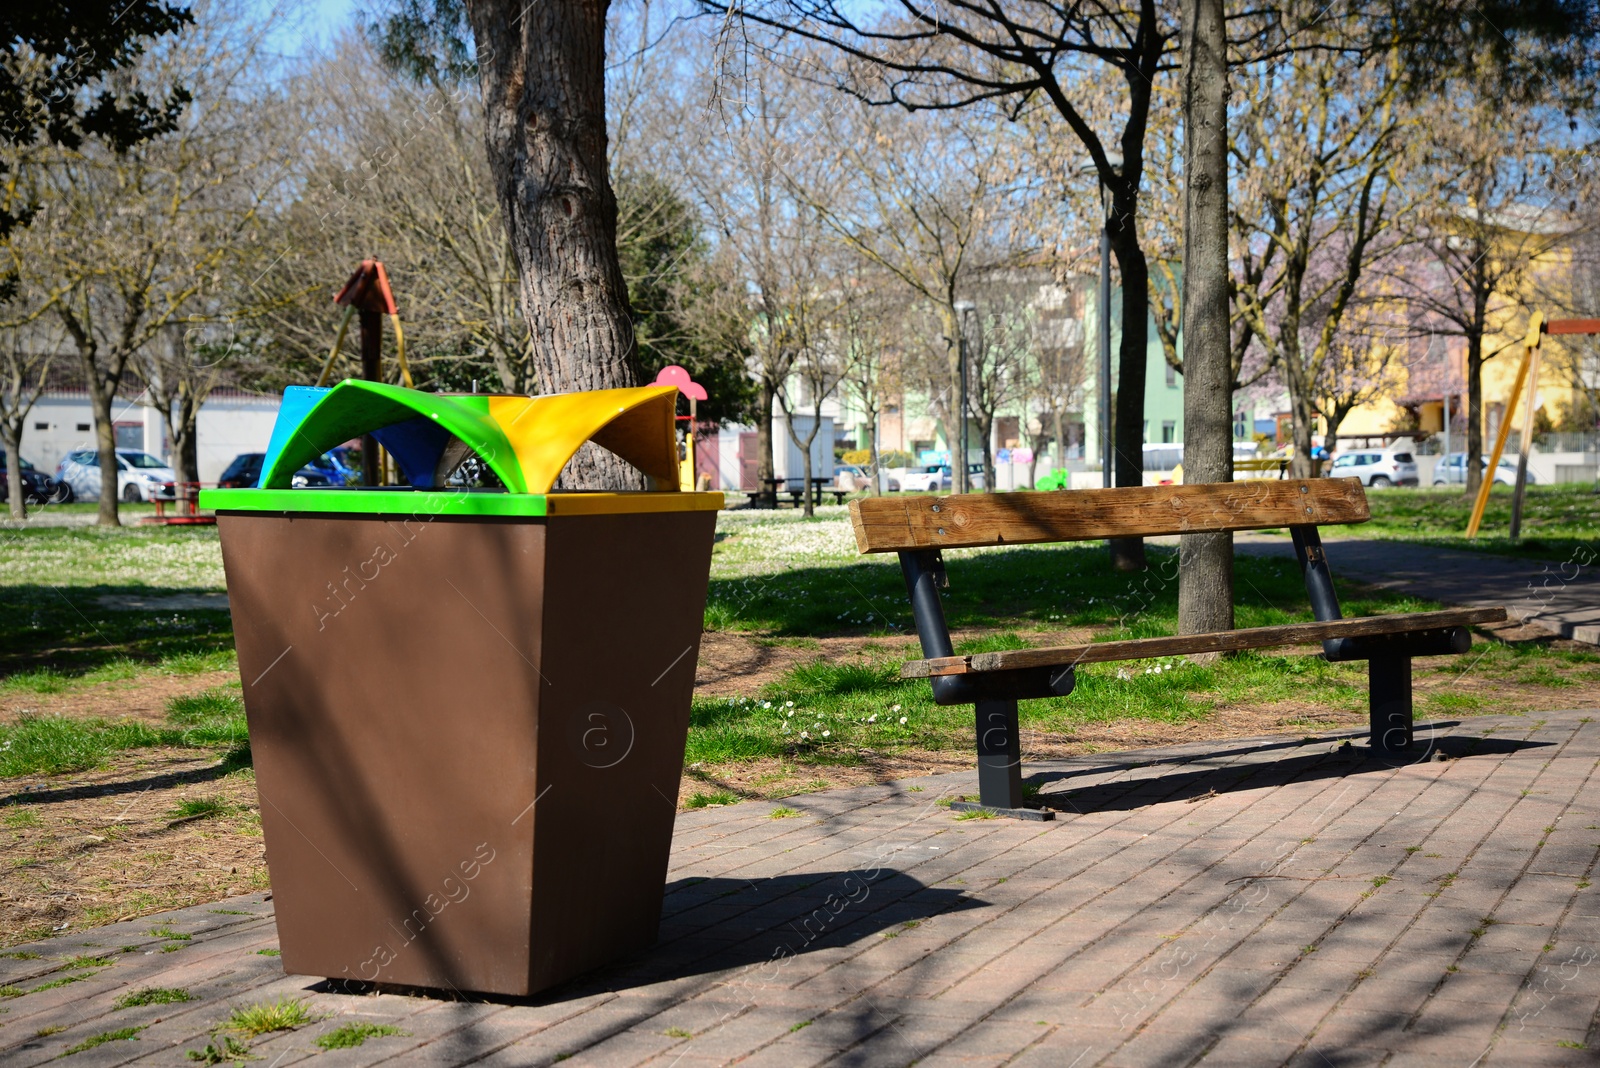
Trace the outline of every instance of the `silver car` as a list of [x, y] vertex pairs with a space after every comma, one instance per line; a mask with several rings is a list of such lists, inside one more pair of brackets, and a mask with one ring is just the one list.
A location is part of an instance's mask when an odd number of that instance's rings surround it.
[[[138, 450], [118, 450], [118, 492], [121, 500], [129, 503], [159, 499], [168, 500], [175, 498], [175, 472], [158, 458]], [[70, 485], [78, 500], [99, 500], [101, 484], [98, 452], [93, 449], [76, 449], [62, 460], [58, 468], [57, 479]]]
[[1367, 487], [1419, 486], [1418, 468], [1411, 452], [1358, 451], [1337, 455], [1326, 470], [1329, 477], [1356, 477]]
[[[1465, 484], [1466, 456], [1465, 452], [1455, 452], [1442, 457], [1435, 469], [1433, 479], [1433, 486], [1460, 485]], [[1503, 457], [1497, 468], [1494, 480], [1495, 484], [1515, 485], [1517, 462]], [[1527, 473], [1527, 484], [1535, 484], [1537, 480], [1531, 468]], [[1481, 469], [1486, 470], [1488, 465], [1488, 457], [1480, 457]]]

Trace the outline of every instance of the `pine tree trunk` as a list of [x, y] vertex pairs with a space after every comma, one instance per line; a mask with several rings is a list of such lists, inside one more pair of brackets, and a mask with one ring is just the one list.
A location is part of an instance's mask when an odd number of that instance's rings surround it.
[[[627, 292], [615, 249], [617, 206], [607, 171], [604, 52], [607, 0], [559, 0], [529, 5], [516, 0], [468, 0], [467, 9], [477, 44], [488, 154], [519, 277], [522, 308], [531, 330], [533, 360], [543, 392], [561, 392], [634, 386], [640, 382]], [[570, 463], [560, 482], [566, 488], [625, 489], [643, 484], [637, 472], [606, 451], [587, 445]]]
[[[1231, 359], [1229, 307], [1226, 98], [1227, 94], [1226, 43], [1222, 0], [1186, 0], [1184, 7], [1185, 224], [1184, 237], [1184, 482], [1215, 483], [1232, 481]], [[1231, 532], [1183, 535], [1179, 551], [1179, 631], [1182, 635], [1233, 629], [1233, 541]]]

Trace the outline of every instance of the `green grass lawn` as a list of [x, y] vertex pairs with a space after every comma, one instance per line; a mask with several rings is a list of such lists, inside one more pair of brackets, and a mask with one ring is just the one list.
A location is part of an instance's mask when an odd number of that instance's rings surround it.
[[1333, 536], [1372, 537], [1425, 542], [1446, 547], [1584, 564], [1600, 561], [1600, 494], [1591, 483], [1564, 485], [1539, 485], [1527, 487], [1520, 542], [1509, 539], [1512, 487], [1494, 486], [1476, 539], [1465, 538], [1474, 500], [1459, 488], [1395, 489], [1367, 493], [1373, 518], [1367, 523], [1332, 532]]
[[225, 588], [216, 528], [93, 528], [40, 527], [0, 530], [0, 688], [57, 689], [69, 678], [97, 681], [128, 677], [147, 666], [185, 673], [233, 665], [231, 622], [224, 609], [126, 610], [115, 606], [122, 599], [219, 592]]
[[[805, 658], [778, 680], [738, 697], [696, 699], [687, 760], [713, 765], [769, 758], [842, 765], [894, 750], [960, 750], [970, 746], [971, 709], [935, 707], [926, 683], [899, 680], [899, 663], [916, 653], [903, 583], [894, 556], [859, 558], [842, 508], [824, 508], [816, 519], [789, 512], [730, 512], [721, 516], [705, 618], [707, 629], [802, 648], [830, 635], [857, 639], [849, 657]], [[40, 528], [0, 532], [0, 696], [70, 691], [104, 682], [135, 684], [152, 673], [189, 674], [234, 668], [231, 622], [221, 608], [127, 610], [122, 600], [221, 591], [224, 582], [214, 528]], [[1102, 544], [950, 551], [946, 612], [952, 628], [968, 637], [962, 652], [1039, 644], [1045, 633], [1087, 627], [1101, 640], [1176, 632], [1176, 556], [1172, 549], [1151, 545], [1149, 571], [1133, 576], [1110, 571]], [[1303, 702], [1328, 711], [1357, 712], [1365, 705], [1365, 666], [1264, 651], [1198, 666], [1181, 659], [1085, 667], [1070, 697], [1024, 703], [1024, 723], [1031, 729], [1066, 734], [1086, 725], [1130, 718], [1160, 723], [1203, 721], [1219, 707]], [[179, 704], [165, 727], [119, 725], [111, 715], [74, 726], [39, 718], [0, 726], [0, 776], [82, 768], [128, 747], [202, 743], [230, 753], [243, 726], [235, 707], [219, 710], [214, 693], [192, 708]], [[1600, 656], [1534, 643], [1490, 644], [1480, 656], [1423, 661], [1422, 672], [1461, 673], [1560, 690], [1600, 682]], [[1243, 556], [1236, 562], [1236, 626], [1258, 626], [1307, 620], [1311, 615], [1294, 561]], [[1459, 493], [1394, 491], [1371, 494], [1375, 519], [1362, 532], [1386, 537], [1435, 538], [1458, 519]], [[1594, 495], [1565, 487], [1540, 487], [1530, 498], [1530, 519], [1548, 538], [1578, 542], [1597, 514]], [[1458, 689], [1418, 697], [1422, 712], [1514, 711], [1523, 695]], [[1347, 615], [1437, 607], [1395, 594], [1340, 584]]]
[[[0, 722], [0, 779], [32, 775], [50, 775], [84, 771], [104, 766], [114, 752], [170, 746], [216, 750], [227, 772], [251, 767], [250, 746], [238, 684], [171, 700], [165, 724], [158, 726], [127, 720], [55, 716], [24, 715], [11, 722]], [[197, 811], [182, 813], [186, 816], [215, 814]]]
[[[708, 627], [749, 631], [803, 645], [806, 636], [852, 632], [870, 637], [854, 661], [821, 658], [796, 668], [751, 698], [698, 699], [694, 705], [688, 761], [721, 764], [761, 757], [798, 759], [821, 764], [860, 762], [863, 748], [880, 754], [901, 749], [958, 750], [971, 747], [972, 711], [965, 707], [938, 707], [925, 680], [900, 680], [898, 667], [912, 652], [914, 633], [899, 567], [892, 555], [862, 560], [851, 553], [824, 565], [713, 579], [707, 611]], [[1150, 570], [1135, 577], [1110, 570], [1103, 545], [1091, 543], [1063, 546], [946, 552], [949, 588], [943, 592], [947, 620], [953, 630], [991, 629], [981, 638], [957, 644], [959, 654], [1029, 646], [1039, 633], [1071, 627], [1095, 627], [1097, 640], [1165, 635], [1177, 632], [1176, 551], [1150, 546]], [[1087, 665], [1079, 670], [1077, 689], [1069, 697], [1023, 702], [1021, 719], [1025, 729], [1068, 735], [1088, 724], [1126, 718], [1168, 723], [1205, 719], [1217, 706], [1307, 701], [1330, 711], [1361, 712], [1367, 707], [1365, 664], [1329, 664], [1318, 657], [1267, 651], [1242, 654], [1201, 667], [1179, 657], [1161, 661]], [[1556, 689], [1600, 680], [1600, 652], [1553, 650], [1547, 642], [1510, 645], [1491, 641], [1469, 657], [1420, 661], [1421, 671], [1539, 683]], [[1236, 627], [1263, 626], [1312, 619], [1295, 561], [1241, 556], [1236, 562]], [[1350, 616], [1440, 607], [1414, 598], [1339, 582], [1342, 609]], [[1515, 711], [1518, 696], [1443, 692], [1419, 697], [1419, 713]], [[796, 544], [821, 543], [822, 530], [790, 539]], [[740, 532], [723, 544], [730, 553], [740, 552]]]

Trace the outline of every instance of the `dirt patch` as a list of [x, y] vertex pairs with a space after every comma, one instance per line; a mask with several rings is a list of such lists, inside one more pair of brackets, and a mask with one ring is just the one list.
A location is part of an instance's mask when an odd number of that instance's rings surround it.
[[24, 714], [57, 715], [73, 718], [131, 719], [153, 725], [165, 723], [167, 703], [176, 697], [193, 695], [212, 688], [238, 682], [238, 674], [232, 671], [215, 671], [195, 674], [175, 675], [152, 674], [132, 680], [110, 681], [61, 693], [15, 693], [0, 697], [0, 720], [10, 720]]
[[[149, 749], [116, 754], [105, 770], [66, 775], [5, 780], [0, 795], [0, 945], [12, 945], [64, 930], [91, 927], [265, 888], [268, 884], [253, 777], [247, 773], [223, 774], [217, 752], [185, 749]], [[185, 818], [178, 806], [184, 802], [218, 802], [220, 813]]]

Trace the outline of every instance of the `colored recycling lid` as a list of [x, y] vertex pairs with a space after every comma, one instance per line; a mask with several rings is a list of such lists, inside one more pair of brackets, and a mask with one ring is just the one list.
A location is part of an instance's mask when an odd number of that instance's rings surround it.
[[670, 482], [677, 479], [678, 450], [673, 428], [676, 387], [658, 386], [535, 396], [480, 394], [437, 394], [381, 383], [349, 379], [331, 388], [288, 387], [263, 464], [261, 489], [287, 489], [295, 472], [330, 449], [363, 434], [372, 434], [392, 457], [413, 488], [438, 488], [461, 461], [476, 453], [511, 493], [547, 493], [564, 467], [584, 442], [593, 440], [651, 476]]

